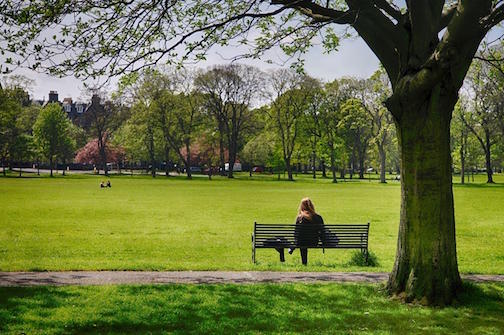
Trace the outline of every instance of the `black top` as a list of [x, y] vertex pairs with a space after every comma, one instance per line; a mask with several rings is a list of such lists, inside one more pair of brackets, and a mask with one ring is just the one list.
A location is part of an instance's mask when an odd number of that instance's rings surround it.
[[316, 213], [311, 219], [303, 216], [299, 216], [296, 220], [296, 225], [294, 234], [296, 245], [302, 247], [307, 247], [314, 246], [318, 245], [319, 239], [322, 240], [322, 236], [324, 228], [324, 222], [321, 216]]

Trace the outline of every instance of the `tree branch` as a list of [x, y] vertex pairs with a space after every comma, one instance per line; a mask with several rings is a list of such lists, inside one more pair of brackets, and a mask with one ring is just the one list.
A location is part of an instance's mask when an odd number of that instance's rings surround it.
[[438, 32], [447, 27], [457, 11], [458, 4], [459, 3], [455, 2], [443, 10], [441, 17], [440, 22], [438, 29]]
[[497, 5], [490, 14], [483, 22], [483, 25], [487, 31], [489, 30], [504, 20], [504, 5]]
[[391, 17], [400, 22], [403, 16], [403, 15], [399, 9], [393, 6], [386, 0], [373, 0], [375, 6], [381, 9], [382, 10]]
[[298, 10], [305, 15], [312, 18], [317, 22], [328, 22], [328, 21], [340, 24], [352, 24], [355, 20], [357, 12], [352, 11], [342, 11], [322, 6], [317, 4], [312, 1], [302, 0], [272, 0], [271, 3], [273, 5], [282, 5], [288, 8], [292, 8]]

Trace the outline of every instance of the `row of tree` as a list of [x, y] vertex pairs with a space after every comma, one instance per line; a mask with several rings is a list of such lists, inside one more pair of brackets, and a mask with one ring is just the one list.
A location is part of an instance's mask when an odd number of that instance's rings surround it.
[[466, 178], [468, 169], [474, 170], [483, 163], [487, 174], [487, 183], [493, 183], [493, 172], [496, 167], [502, 168], [504, 160], [504, 75], [502, 62], [497, 60], [502, 59], [501, 50], [497, 48], [491, 48], [479, 54], [473, 62], [465, 82], [465, 88], [455, 108], [452, 124], [452, 145], [454, 162], [460, 172], [462, 184]]
[[119, 90], [114, 95], [115, 104], [128, 116], [123, 124], [113, 131], [113, 144], [124, 147], [128, 160], [149, 162], [153, 176], [159, 161], [169, 162], [177, 161], [182, 163], [188, 176], [191, 177], [191, 165], [206, 166], [210, 173], [216, 165], [221, 172], [227, 170], [228, 177], [232, 178], [234, 164], [238, 159], [251, 167], [255, 165], [271, 167], [278, 171], [286, 170], [289, 179], [293, 180], [293, 170], [309, 169], [314, 173], [318, 167], [326, 176], [326, 166], [330, 167], [335, 183], [338, 170], [343, 176], [347, 170], [351, 175], [357, 172], [362, 179], [371, 159], [376, 160], [384, 183], [388, 152], [390, 165], [396, 170], [399, 166], [397, 144], [394, 140], [392, 118], [383, 105], [383, 100], [389, 92], [388, 82], [383, 72], [379, 71], [368, 80], [348, 78], [325, 84], [304, 74], [284, 69], [266, 73], [249, 66], [233, 64], [196, 72], [189, 70], [168, 71], [150, 70], [123, 78]]
[[[156, 167], [164, 165], [166, 176], [177, 165], [182, 166], [190, 179], [193, 166], [205, 167], [209, 174], [226, 171], [229, 178], [233, 178], [233, 168], [238, 160], [250, 167], [256, 166], [269, 167], [279, 173], [286, 172], [289, 180], [294, 180], [293, 172], [312, 172], [315, 179], [317, 169], [326, 177], [329, 168], [333, 182], [349, 173], [362, 179], [369, 166], [380, 172], [380, 182], [386, 182], [386, 172], [399, 172], [400, 160], [393, 119], [383, 102], [390, 93], [388, 79], [381, 69], [368, 79], [345, 78], [325, 83], [293, 70], [283, 69], [265, 73], [251, 66], [232, 64], [213, 67], [205, 71], [179, 70], [148, 70], [123, 77], [117, 89], [106, 102], [95, 93], [85, 114], [87, 126], [83, 130], [71, 123], [59, 104], [49, 104], [42, 108], [32, 104], [20, 80], [7, 82], [0, 92], [2, 162], [47, 161], [52, 172], [55, 161], [65, 164], [71, 161], [93, 164], [108, 174], [108, 162], [115, 162], [119, 167], [126, 161], [131, 163], [140, 162], [149, 166], [152, 176], [156, 177]], [[467, 93], [459, 100], [452, 124], [452, 149], [455, 169], [461, 173], [461, 179], [464, 183], [467, 169], [476, 170], [484, 164], [489, 182], [493, 182], [492, 173], [495, 165], [501, 167], [504, 159], [503, 126], [502, 74], [497, 67], [476, 59], [467, 81]]]

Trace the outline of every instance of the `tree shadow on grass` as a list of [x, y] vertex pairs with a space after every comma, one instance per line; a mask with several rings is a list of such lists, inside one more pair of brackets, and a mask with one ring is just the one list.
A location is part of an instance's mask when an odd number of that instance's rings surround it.
[[377, 285], [335, 284], [251, 284], [247, 285], [192, 285], [114, 286], [0, 288], [0, 332], [36, 332], [74, 334], [89, 333], [162, 333], [166, 332], [183, 333], [284, 333], [288, 332], [315, 333], [383, 332], [388, 333], [499, 333], [504, 331], [504, 322], [501, 317], [504, 313], [504, 284], [466, 285], [455, 306], [442, 309], [402, 304], [389, 299]]

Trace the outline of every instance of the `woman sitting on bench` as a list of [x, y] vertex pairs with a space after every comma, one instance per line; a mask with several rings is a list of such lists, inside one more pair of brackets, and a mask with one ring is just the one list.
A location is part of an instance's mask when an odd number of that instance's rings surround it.
[[[315, 212], [314, 206], [312, 202], [308, 197], [301, 200], [299, 208], [294, 235], [296, 245], [300, 247], [300, 252], [303, 265], [307, 265], [308, 253], [307, 247], [316, 246], [324, 231], [324, 222], [321, 216]], [[295, 249], [289, 249], [290, 255]]]

